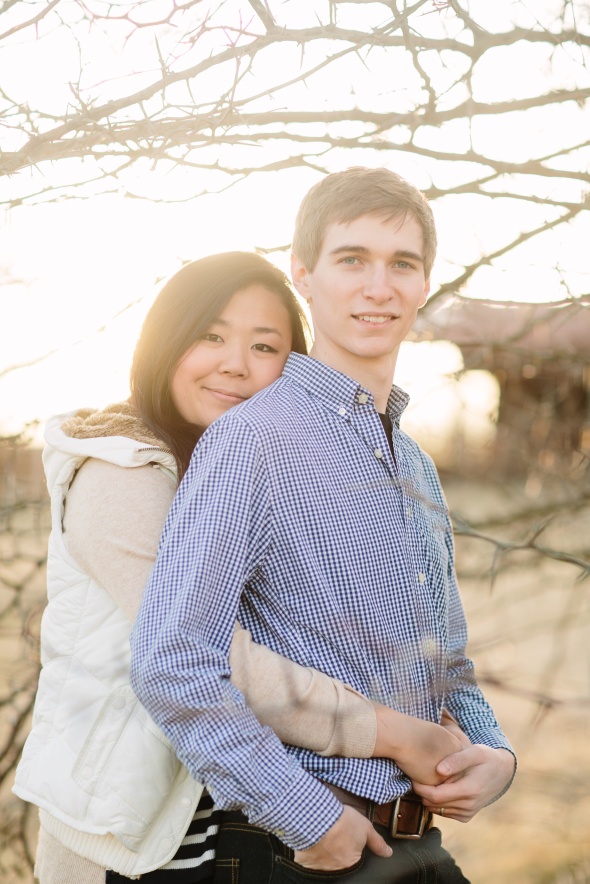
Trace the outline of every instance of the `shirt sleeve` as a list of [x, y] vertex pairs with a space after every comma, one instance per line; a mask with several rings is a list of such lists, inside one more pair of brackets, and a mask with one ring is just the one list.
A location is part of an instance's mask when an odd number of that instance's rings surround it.
[[253, 641], [248, 631], [236, 624], [230, 652], [231, 680], [241, 692], [261, 723], [271, 726], [283, 742], [310, 749], [324, 756], [339, 755], [353, 757], [371, 757], [375, 747], [377, 724], [374, 704], [351, 687], [317, 670], [302, 666]]
[[230, 413], [214, 423], [202, 438], [169, 512], [157, 557], [132, 634], [131, 682], [141, 701], [175, 747], [178, 756], [195, 778], [207, 784], [216, 804], [223, 809], [240, 808], [252, 822], [273, 833], [294, 849], [305, 849], [316, 843], [339, 818], [343, 806], [327, 788], [305, 771], [287, 751], [274, 732], [258, 721], [239, 691], [230, 682], [229, 651], [242, 590], [264, 560], [272, 535], [270, 488], [261, 451], [251, 430]]
[[447, 516], [447, 525], [445, 533], [445, 541], [448, 553], [448, 566], [447, 583], [449, 590], [449, 647], [447, 665], [447, 691], [445, 706], [455, 718], [472, 743], [483, 744], [495, 748], [503, 748], [515, 754], [476, 680], [473, 661], [466, 654], [467, 628], [455, 572], [453, 532], [450, 517]]

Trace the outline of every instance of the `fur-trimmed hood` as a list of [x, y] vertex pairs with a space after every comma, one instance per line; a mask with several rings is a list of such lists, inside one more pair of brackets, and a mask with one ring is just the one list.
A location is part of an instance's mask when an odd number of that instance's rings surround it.
[[177, 480], [176, 462], [172, 454], [163, 444], [143, 423], [129, 402], [121, 402], [100, 410], [85, 409], [58, 415], [48, 420], [44, 433], [46, 445], [43, 451], [43, 462], [50, 494], [56, 480], [63, 482], [69, 480], [62, 470], [65, 464], [69, 464], [70, 482], [77, 470], [87, 458], [96, 458], [126, 468], [140, 467], [148, 463], [157, 464]]
[[129, 400], [110, 405], [101, 410], [81, 409], [72, 416], [66, 418], [61, 425], [61, 429], [66, 436], [79, 439], [84, 439], [100, 437], [119, 436], [127, 437], [157, 447], [163, 447], [162, 443], [144, 424], [131, 402]]

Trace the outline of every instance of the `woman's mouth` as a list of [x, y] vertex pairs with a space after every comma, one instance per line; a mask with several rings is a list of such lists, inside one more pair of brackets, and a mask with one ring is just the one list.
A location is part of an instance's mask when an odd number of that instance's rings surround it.
[[248, 396], [242, 395], [233, 391], [217, 388], [209, 388], [205, 387], [204, 389], [220, 402], [227, 404], [238, 404], [249, 398]]

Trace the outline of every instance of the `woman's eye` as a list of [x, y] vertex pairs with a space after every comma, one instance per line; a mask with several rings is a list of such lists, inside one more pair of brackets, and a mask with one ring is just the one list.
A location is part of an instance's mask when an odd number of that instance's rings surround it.
[[253, 349], [254, 349], [260, 352], [271, 353], [275, 353], [279, 351], [267, 344], [261, 343], [257, 344], [253, 345]]
[[221, 342], [222, 338], [218, 335], [213, 333], [205, 333], [207, 334], [203, 335], [202, 340], [213, 342]]

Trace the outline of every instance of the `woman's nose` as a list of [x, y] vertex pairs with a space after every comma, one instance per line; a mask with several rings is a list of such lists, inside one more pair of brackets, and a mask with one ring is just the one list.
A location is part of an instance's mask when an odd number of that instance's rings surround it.
[[243, 376], [248, 373], [247, 354], [242, 347], [236, 346], [226, 348], [220, 361], [219, 368], [219, 372], [238, 376]]

